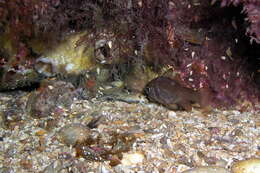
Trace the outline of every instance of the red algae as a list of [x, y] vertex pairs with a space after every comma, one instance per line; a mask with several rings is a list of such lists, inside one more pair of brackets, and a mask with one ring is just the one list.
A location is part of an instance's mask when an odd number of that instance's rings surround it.
[[250, 37], [252, 42], [253, 41], [256, 41], [254, 42], [260, 43], [260, 32], [259, 28], [260, 24], [260, 2], [256, 0], [222, 0], [221, 5], [222, 7], [227, 6], [232, 4], [235, 6], [242, 5], [243, 7], [243, 12], [246, 13], [247, 17], [246, 19], [250, 24], [247, 28], [247, 33]]
[[[192, 1], [186, 0], [181, 1], [175, 0], [139, 0], [125, 1], [113, 0], [109, 1], [83, 0], [52, 1], [48, 0], [39, 1], [31, 0], [0, 1], [0, 9], [1, 35], [10, 35], [11, 42], [15, 53], [14, 57], [8, 54], [8, 50], [0, 49], [0, 77], [2, 82], [12, 85], [11, 89], [19, 88], [20, 83], [10, 82], [6, 79], [2, 80], [10, 69], [14, 69], [14, 73], [18, 73], [21, 67], [26, 68], [34, 64], [33, 59], [39, 57], [30, 46], [30, 42], [34, 39], [44, 40], [51, 48], [67, 34], [82, 31], [88, 31], [77, 44], [94, 45], [100, 40], [113, 43], [111, 47], [106, 45], [102, 47], [106, 64], [110, 69], [123, 62], [130, 61], [134, 58], [144, 59], [148, 65], [156, 71], [164, 66], [171, 66], [180, 73], [180, 78], [185, 87], [197, 90], [204, 88], [210, 88], [215, 96], [209, 101], [212, 106], [231, 106], [245, 100], [249, 100], [254, 103], [259, 101], [259, 92], [254, 82], [253, 75], [257, 72], [250, 69], [247, 61], [250, 44], [249, 39], [244, 36], [248, 34], [254, 42], [259, 43], [260, 34], [259, 25], [259, 2], [252, 0], [224, 0], [211, 2], [207, 0]], [[247, 14], [241, 16], [241, 8]], [[239, 7], [226, 7], [231, 4]], [[245, 21], [249, 21], [249, 26]]]

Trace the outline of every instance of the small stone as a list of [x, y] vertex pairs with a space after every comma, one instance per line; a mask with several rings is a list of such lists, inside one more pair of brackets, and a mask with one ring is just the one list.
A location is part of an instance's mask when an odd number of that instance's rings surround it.
[[216, 166], [200, 166], [202, 167], [198, 167], [187, 170], [181, 173], [231, 173], [228, 170], [222, 167]]
[[60, 141], [68, 145], [70, 145], [74, 146], [74, 145], [82, 143], [87, 141], [90, 137], [90, 132], [89, 128], [86, 127], [80, 124], [70, 124], [65, 126], [59, 131], [59, 133]]
[[62, 169], [62, 165], [61, 161], [57, 160], [53, 162], [44, 169], [43, 173], [49, 173], [60, 172]]
[[236, 116], [237, 115], [241, 114], [239, 111], [235, 110], [231, 112], [233, 112]]
[[32, 168], [33, 166], [32, 161], [33, 160], [31, 160], [24, 159], [20, 161], [20, 166], [27, 170], [33, 169]]
[[107, 165], [103, 164], [101, 164], [99, 168], [99, 172], [102, 173], [112, 173], [113, 172], [112, 168]]
[[41, 130], [36, 131], [35, 134], [37, 136], [44, 136], [47, 132], [46, 131], [41, 129]]
[[70, 83], [62, 81], [48, 80], [46, 80], [41, 83], [41, 87], [38, 90], [31, 93], [27, 103], [27, 110], [30, 115], [37, 118], [47, 117], [48, 116], [56, 110], [56, 113], [59, 114], [57, 108], [58, 107], [59, 109], [59, 106], [64, 107], [68, 107], [72, 104], [73, 100], [73, 99], [78, 94], [76, 94], [74, 86]]
[[168, 113], [168, 117], [171, 118], [176, 118], [176, 112], [172, 111], [171, 111]]
[[232, 172], [235, 173], [259, 173], [260, 171], [260, 159], [252, 159], [254, 158], [246, 160], [239, 161], [233, 164], [232, 168]]
[[135, 165], [139, 163], [142, 163], [144, 159], [144, 155], [141, 153], [135, 152], [137, 153], [132, 153], [128, 154], [130, 153], [125, 153], [123, 154], [123, 158], [121, 162], [122, 164], [126, 166], [130, 166]]

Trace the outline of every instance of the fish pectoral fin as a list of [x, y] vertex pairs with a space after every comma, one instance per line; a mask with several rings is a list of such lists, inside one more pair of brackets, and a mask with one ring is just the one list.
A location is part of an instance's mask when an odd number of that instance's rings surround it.
[[179, 101], [178, 105], [183, 108], [183, 109], [187, 111], [191, 111], [192, 110], [192, 106], [190, 102], [184, 101], [180, 102]]
[[166, 104], [168, 105], [164, 105], [169, 109], [174, 110], [178, 110], [178, 108], [179, 108], [177, 104]]

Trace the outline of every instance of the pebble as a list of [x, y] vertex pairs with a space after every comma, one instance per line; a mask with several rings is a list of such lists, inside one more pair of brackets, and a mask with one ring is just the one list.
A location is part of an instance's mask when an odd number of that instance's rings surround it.
[[137, 153], [132, 153], [128, 154], [130, 153], [125, 153], [123, 154], [123, 158], [121, 162], [123, 165], [130, 166], [135, 165], [139, 163], [142, 163], [144, 159], [144, 155], [142, 153], [136, 152]]
[[67, 108], [72, 104], [73, 100], [73, 98], [75, 98], [77, 94], [74, 87], [71, 83], [62, 81], [50, 80], [46, 80], [41, 83], [41, 87], [37, 90], [31, 93], [28, 99], [27, 104], [27, 110], [30, 115], [37, 118], [47, 117], [61, 106]]
[[113, 173], [114, 171], [110, 168], [112, 167], [107, 166], [109, 165], [101, 164], [99, 168], [99, 172], [102, 173]]
[[64, 126], [59, 132], [59, 138], [61, 141], [62, 142], [68, 145], [70, 145], [75, 146], [73, 145], [82, 143], [90, 138], [90, 129], [80, 124], [71, 124]]
[[53, 162], [44, 169], [43, 173], [50, 173], [61, 172], [61, 171], [63, 167], [61, 166], [63, 166], [61, 161], [57, 160]]
[[239, 161], [233, 164], [232, 169], [232, 173], [260, 173], [260, 159], [255, 159], [253, 158], [251, 159]]
[[202, 167], [198, 167], [187, 170], [181, 173], [231, 173], [228, 170], [222, 167], [216, 166], [200, 166]]
[[177, 116], [176, 112], [172, 111], [169, 111], [168, 116], [168, 118], [176, 118], [177, 117], [176, 114]]

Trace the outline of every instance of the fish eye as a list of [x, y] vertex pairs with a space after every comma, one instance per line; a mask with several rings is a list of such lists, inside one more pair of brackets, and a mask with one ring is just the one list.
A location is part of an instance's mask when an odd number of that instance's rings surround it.
[[145, 90], [146, 93], [149, 93], [150, 92], [150, 88], [148, 87], [146, 87]]
[[147, 88], [147, 92], [150, 93], [152, 92], [152, 88], [148, 87]]

